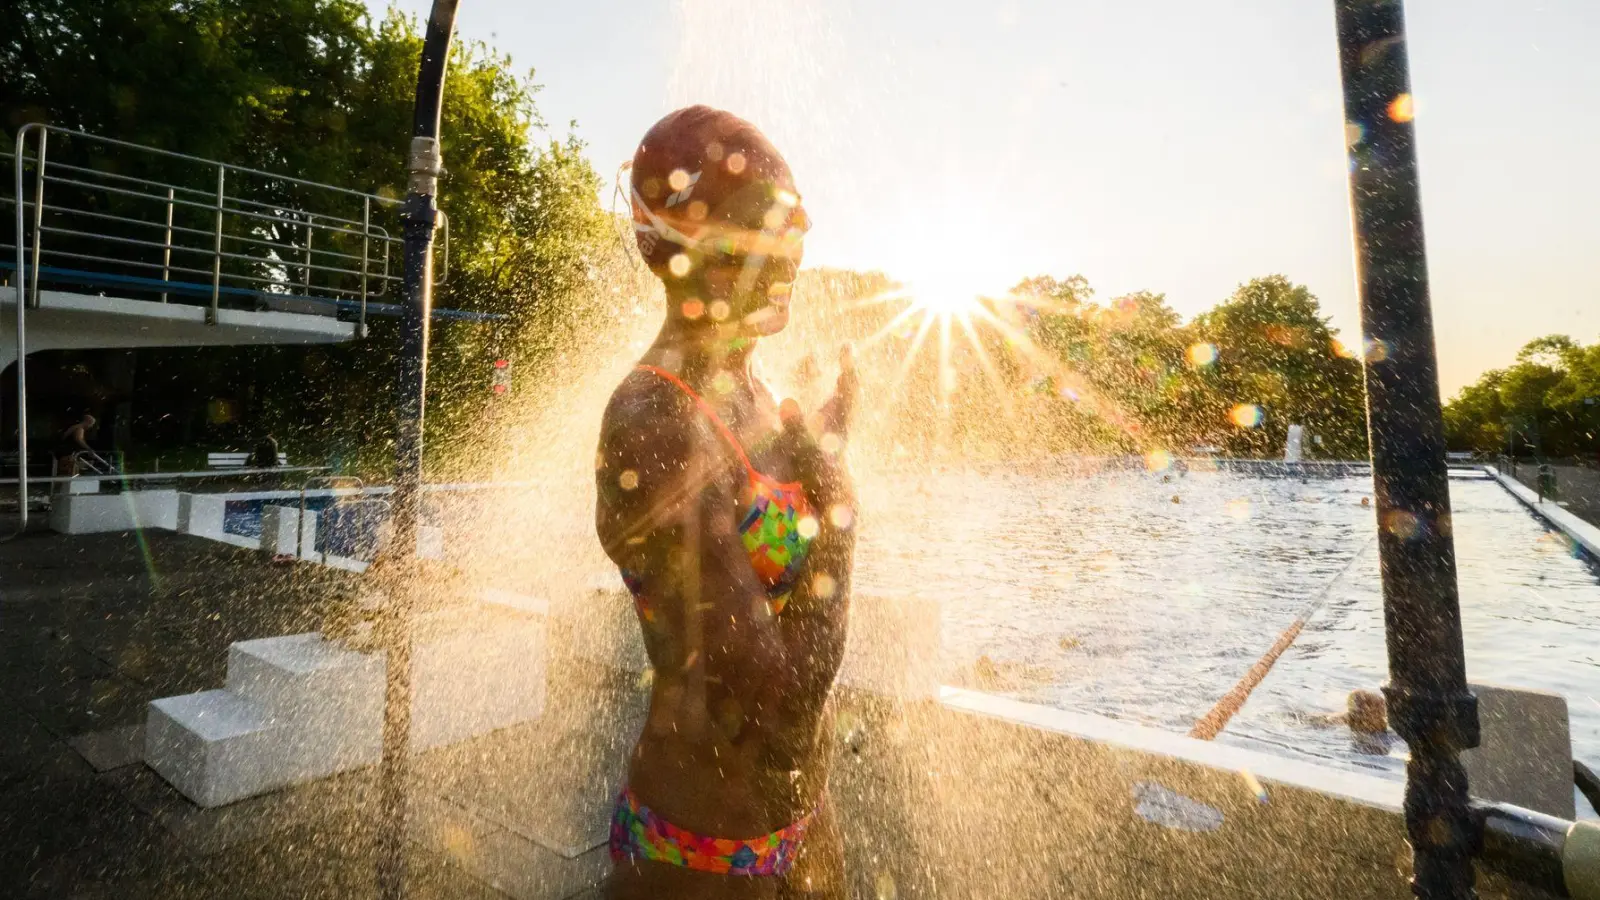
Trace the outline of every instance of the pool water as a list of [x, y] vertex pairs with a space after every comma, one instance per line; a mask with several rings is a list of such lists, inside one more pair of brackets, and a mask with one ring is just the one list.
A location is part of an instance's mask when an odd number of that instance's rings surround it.
[[[1080, 478], [1008, 473], [863, 477], [857, 591], [917, 595], [942, 602], [945, 665], [953, 681], [970, 683], [979, 659], [987, 656], [988, 689], [1029, 701], [1186, 732], [1235, 683], [1319, 593], [1325, 600], [1219, 741], [1402, 777], [1404, 747], [1357, 746], [1346, 729], [1315, 725], [1313, 715], [1342, 711], [1350, 689], [1379, 687], [1387, 678], [1374, 509], [1360, 504], [1372, 492], [1370, 478], [1292, 479], [1209, 473], [1102, 472]], [[1450, 483], [1469, 679], [1559, 692], [1568, 699], [1575, 756], [1600, 761], [1600, 574], [1493, 480], [1453, 478]]]

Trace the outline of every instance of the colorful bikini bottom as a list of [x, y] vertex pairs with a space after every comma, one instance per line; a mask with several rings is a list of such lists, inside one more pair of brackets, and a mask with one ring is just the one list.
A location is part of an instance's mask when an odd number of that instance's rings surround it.
[[717, 874], [752, 876], [785, 876], [792, 866], [804, 835], [816, 812], [811, 813], [781, 830], [752, 839], [728, 839], [702, 836], [673, 825], [639, 802], [631, 790], [625, 788], [618, 798], [612, 819], [609, 846], [613, 861], [645, 859]]

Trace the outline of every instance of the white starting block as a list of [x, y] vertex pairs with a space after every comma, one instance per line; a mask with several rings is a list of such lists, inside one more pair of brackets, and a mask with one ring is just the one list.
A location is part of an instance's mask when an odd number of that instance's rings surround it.
[[1569, 716], [1566, 699], [1558, 693], [1475, 683], [1469, 686], [1477, 698], [1480, 724], [1480, 746], [1461, 752], [1461, 762], [1468, 775], [1472, 795], [1476, 798], [1507, 803], [1568, 820], [1577, 818]]
[[99, 493], [99, 479], [77, 478], [68, 483], [68, 489], [53, 497], [50, 518], [51, 529], [61, 533], [76, 534], [125, 531], [153, 528], [174, 529], [179, 513], [179, 493], [173, 489], [130, 491], [118, 494]]
[[303, 517], [298, 506], [269, 505], [263, 506], [261, 520], [261, 549], [276, 557], [298, 557], [302, 555], [309, 559], [315, 559], [319, 556], [315, 551], [317, 536], [317, 513], [313, 510], [307, 510]]
[[[355, 652], [324, 640], [317, 632], [234, 643], [230, 649], [226, 688], [153, 701], [149, 706], [144, 751], [146, 763], [192, 801], [206, 808], [379, 762], [385, 673], [383, 654]], [[413, 752], [435, 747], [539, 718], [545, 703], [544, 623], [541, 618], [496, 607], [477, 607], [485, 626], [452, 631], [437, 639], [421, 641], [414, 650], [412, 729]]]

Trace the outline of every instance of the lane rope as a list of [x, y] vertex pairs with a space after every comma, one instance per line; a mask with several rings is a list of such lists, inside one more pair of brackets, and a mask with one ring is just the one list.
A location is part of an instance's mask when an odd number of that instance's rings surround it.
[[1206, 715], [1196, 722], [1187, 736], [1209, 741], [1220, 733], [1270, 671], [1278, 659], [1295, 641], [1305, 625], [1331, 594], [1333, 589], [1376, 540], [1375, 534], [1325, 585], [1233, 688], [1218, 701]]

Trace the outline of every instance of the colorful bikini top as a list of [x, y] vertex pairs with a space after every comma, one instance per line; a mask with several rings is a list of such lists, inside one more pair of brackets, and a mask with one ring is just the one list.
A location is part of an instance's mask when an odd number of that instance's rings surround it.
[[[688, 395], [733, 449], [746, 470], [747, 486], [741, 498], [746, 511], [738, 526], [742, 543], [755, 573], [767, 592], [769, 606], [775, 615], [782, 613], [799, 575], [818, 526], [800, 482], [781, 482], [755, 469], [738, 439], [707, 402], [675, 374], [655, 366], [639, 365], [639, 369], [653, 374], [673, 384]], [[641, 594], [639, 579], [625, 569], [622, 574], [646, 621], [654, 618]]]

